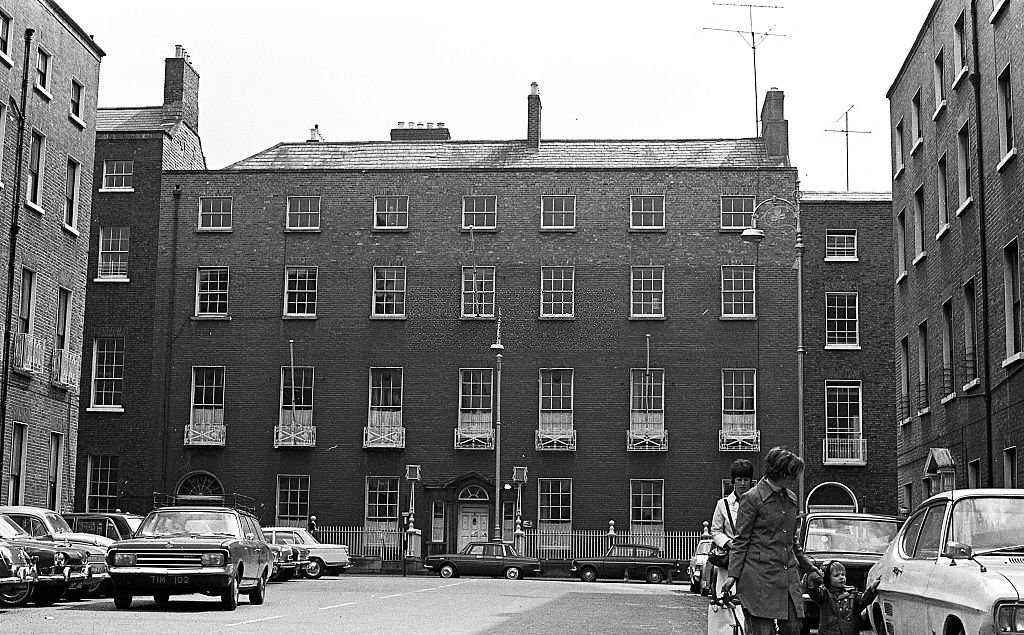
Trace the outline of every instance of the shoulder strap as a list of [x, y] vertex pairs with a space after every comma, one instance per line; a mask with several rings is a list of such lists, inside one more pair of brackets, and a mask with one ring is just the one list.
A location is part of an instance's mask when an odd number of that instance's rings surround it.
[[728, 501], [727, 497], [722, 499], [729, 519], [730, 524], [734, 535], [736, 533], [736, 529], [734, 521], [732, 515], [731, 511], [731, 507]]

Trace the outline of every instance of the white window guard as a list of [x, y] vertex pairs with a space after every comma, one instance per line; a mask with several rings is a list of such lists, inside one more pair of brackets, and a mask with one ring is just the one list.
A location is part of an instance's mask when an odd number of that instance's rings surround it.
[[50, 377], [52, 385], [68, 389], [77, 390], [79, 386], [79, 373], [81, 357], [80, 353], [64, 349], [54, 349], [51, 364], [51, 373]]
[[867, 439], [862, 438], [858, 436], [827, 436], [823, 441], [823, 463], [827, 465], [865, 465], [867, 458]]
[[43, 338], [24, 333], [17, 333], [12, 344], [11, 359], [11, 366], [13, 370], [25, 373], [41, 373], [46, 371], [46, 347]]
[[280, 424], [274, 428], [274, 447], [316, 447], [316, 427], [312, 425], [312, 409], [294, 410], [290, 408], [280, 410]]
[[573, 424], [573, 411], [549, 411], [540, 413], [538, 430], [536, 432], [536, 450], [576, 451], [576, 434]]
[[469, 449], [492, 450], [494, 446], [494, 429], [491, 423], [491, 411], [484, 412], [459, 412], [459, 426], [455, 429], [454, 442], [455, 449]]
[[760, 433], [756, 425], [756, 414], [723, 414], [722, 421], [722, 427], [720, 431], [720, 451], [760, 451]]
[[192, 446], [224, 446], [226, 439], [226, 427], [224, 424], [212, 423], [191, 423], [186, 426], [184, 441], [185, 445]]
[[668, 446], [667, 432], [664, 423], [664, 413], [660, 411], [630, 411], [630, 425], [627, 435], [627, 451], [668, 451]]
[[385, 409], [371, 408], [368, 419], [368, 424], [364, 429], [363, 448], [392, 448], [405, 449], [405, 430], [402, 424], [402, 411], [398, 409]]

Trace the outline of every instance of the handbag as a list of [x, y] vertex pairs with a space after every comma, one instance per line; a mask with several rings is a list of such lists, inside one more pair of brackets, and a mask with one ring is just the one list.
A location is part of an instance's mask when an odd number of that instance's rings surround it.
[[[729, 565], [730, 549], [728, 544], [722, 548], [716, 544], [712, 548], [708, 555], [707, 560], [714, 566], [721, 568], [728, 569]], [[732, 517], [731, 508], [726, 498], [722, 498], [734, 536], [736, 532], [735, 524]]]

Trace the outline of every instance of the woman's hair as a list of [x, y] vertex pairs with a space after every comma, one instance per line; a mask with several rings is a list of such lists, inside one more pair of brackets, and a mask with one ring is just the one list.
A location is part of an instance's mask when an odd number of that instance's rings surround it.
[[840, 562], [836, 560], [831, 560], [824, 565], [823, 572], [823, 583], [826, 588], [832, 588], [833, 567], [845, 571], [845, 566]]
[[778, 480], [782, 478], [795, 478], [804, 470], [804, 461], [794, 453], [789, 450], [782, 447], [773, 447], [766, 455], [764, 461], [765, 477], [771, 480]]
[[753, 465], [751, 461], [744, 459], [737, 459], [732, 462], [730, 470], [731, 480], [735, 481], [738, 478], [753, 478]]

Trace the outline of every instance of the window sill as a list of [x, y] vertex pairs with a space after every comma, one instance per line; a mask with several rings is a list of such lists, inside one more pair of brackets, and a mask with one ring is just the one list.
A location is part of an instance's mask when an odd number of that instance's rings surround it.
[[908, 274], [906, 270], [902, 271], [901, 271], [895, 281], [895, 284], [898, 285], [904, 281], [908, 276]]
[[631, 321], [663, 321], [667, 320], [667, 317], [663, 315], [657, 316], [634, 315], [630, 315], [628, 319]]
[[925, 415], [930, 415], [930, 407], [924, 407], [926, 408], [918, 409], [916, 413], [918, 417], [927, 416]]
[[966, 76], [969, 74], [969, 69], [966, 65], [962, 67], [951, 85], [951, 89], [955, 90]]
[[923, 137], [918, 137], [914, 143], [912, 147], [910, 153], [913, 157], [920, 149], [923, 145], [924, 141]]
[[13, 61], [10, 57], [6, 52], [0, 51], [0, 61], [9, 68], [13, 68]]
[[980, 378], [976, 377], [970, 381], [962, 386], [962, 391], [967, 392], [975, 388], [980, 385]]
[[912, 260], [912, 265], [917, 266], [921, 262], [927, 257], [927, 251], [922, 251]]
[[222, 228], [204, 228], [200, 227], [196, 229], [196, 233], [230, 233], [234, 230], [230, 227]]
[[666, 233], [667, 231], [665, 227], [638, 227], [630, 226], [629, 231], [631, 233]]
[[912, 422], [912, 418], [908, 417], [906, 417], [899, 420], [899, 424], [900, 426], [904, 426]]
[[314, 315], [297, 315], [286, 314], [282, 315], [282, 320], [316, 320], [318, 316]]
[[993, 10], [988, 20], [991, 24], [995, 24], [995, 23], [1003, 12], [1009, 0], [1000, 0]]
[[125, 277], [120, 277], [116, 278], [112, 277], [98, 277], [93, 279], [93, 282], [98, 283], [129, 283], [131, 278]]
[[574, 315], [540, 315], [537, 320], [546, 321], [575, 321], [576, 319]]
[[826, 344], [824, 348], [826, 350], [849, 350], [854, 351], [861, 350], [861, 346], [858, 344]]
[[97, 190], [100, 193], [130, 193], [135, 191], [133, 187], [117, 188], [106, 188], [102, 187]]
[[385, 321], [392, 320], [397, 320], [399, 321], [408, 319], [405, 314], [390, 315], [379, 315], [371, 314], [368, 319], [375, 320], [381, 320]]
[[45, 210], [40, 206], [32, 201], [26, 200], [24, 205], [29, 209], [41, 215], [45, 215]]
[[973, 201], [972, 197], [968, 196], [960, 205], [955, 212], [955, 215], [958, 217], [962, 215], [971, 205]]
[[409, 231], [408, 226], [400, 227], [384, 227], [374, 226], [372, 229], [373, 232], [388, 233], [405, 233]]
[[74, 227], [63, 222], [62, 226], [65, 231], [70, 234], [76, 237], [80, 237], [80, 232]]
[[479, 232], [490, 233], [498, 232], [498, 228], [496, 226], [482, 227], [475, 227], [471, 228], [467, 226], [463, 226], [459, 229], [461, 233]]
[[482, 315], [478, 316], [466, 315], [461, 315], [459, 320], [468, 321], [493, 321], [497, 318], [493, 315]]
[[939, 103], [931, 118], [934, 122], [938, 119], [945, 110], [947, 106], [947, 101], [943, 98]]
[[944, 396], [939, 402], [944, 405], [957, 398], [957, 392], [952, 392]]
[[824, 259], [825, 262], [859, 262], [859, 257], [855, 256], [826, 256]]
[[1001, 362], [1001, 367], [1006, 368], [1022, 361], [1024, 361], [1024, 352], [1018, 352], [1008, 357]]
[[901, 164], [897, 167], [896, 171], [893, 175], [893, 180], [897, 180], [905, 171], [905, 164]]
[[538, 230], [542, 233], [577, 233], [578, 229], [575, 226], [571, 227], [542, 227]]
[[95, 412], [118, 413], [123, 413], [124, 409], [123, 406], [91, 406], [86, 408], [86, 412]]
[[190, 318], [193, 321], [231, 321], [232, 317], [229, 315], [195, 315]]
[[82, 119], [73, 113], [68, 112], [68, 116], [69, 120], [80, 129], [84, 129], [87, 127], [87, 123]]
[[285, 233], [320, 233], [321, 229], [319, 227], [301, 228], [297, 228], [287, 227], [284, 229]]
[[720, 315], [719, 318], [720, 321], [756, 321], [758, 316], [754, 315]]
[[940, 240], [948, 233], [950, 229], [950, 225], [948, 223], [944, 223], [939, 229], [935, 237], [936, 240]]
[[1009, 149], [1003, 157], [999, 162], [996, 167], [997, 172], [1002, 172], [1008, 164], [1012, 162], [1016, 158], [1017, 154], [1015, 147]]
[[41, 95], [47, 102], [52, 101], [53, 97], [51, 93], [44, 87], [36, 83], [33, 87], [35, 91]]

